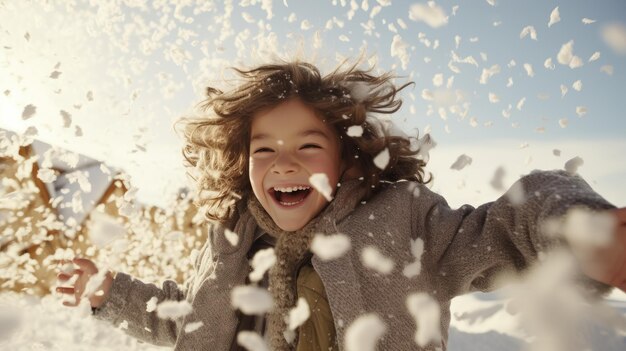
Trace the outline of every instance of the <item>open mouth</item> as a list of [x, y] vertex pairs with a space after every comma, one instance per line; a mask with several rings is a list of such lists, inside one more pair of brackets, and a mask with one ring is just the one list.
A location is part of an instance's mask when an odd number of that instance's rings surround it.
[[273, 187], [268, 190], [270, 194], [276, 201], [276, 202], [282, 206], [288, 207], [295, 206], [303, 202], [308, 196], [311, 192], [311, 188], [309, 186], [305, 186], [301, 185], [302, 186], [280, 187]]

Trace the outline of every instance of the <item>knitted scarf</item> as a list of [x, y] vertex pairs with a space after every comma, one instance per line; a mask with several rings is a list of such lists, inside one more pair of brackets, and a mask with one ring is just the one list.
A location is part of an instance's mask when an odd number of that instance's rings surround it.
[[[314, 218], [302, 228], [293, 232], [286, 232], [277, 226], [254, 195], [248, 199], [248, 208], [261, 229], [277, 239], [275, 247], [276, 263], [269, 271], [269, 289], [274, 301], [274, 308], [267, 316], [267, 332], [272, 350], [294, 350], [297, 343], [297, 333], [290, 338], [286, 320], [289, 310], [295, 307], [297, 302], [296, 281], [298, 267], [310, 254], [309, 250], [312, 239], [318, 233], [329, 234], [337, 232], [335, 224], [349, 214], [364, 196], [366, 189], [359, 180], [350, 180], [342, 183], [337, 189], [335, 197], [318, 216]], [[288, 342], [286, 338], [293, 339]]]

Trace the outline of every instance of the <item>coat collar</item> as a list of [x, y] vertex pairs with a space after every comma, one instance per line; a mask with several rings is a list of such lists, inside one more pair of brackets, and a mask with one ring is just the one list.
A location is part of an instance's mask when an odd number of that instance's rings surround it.
[[[343, 219], [356, 207], [363, 197], [367, 189], [363, 186], [364, 182], [357, 180], [351, 180], [342, 183], [337, 189], [335, 197], [320, 214], [313, 219], [302, 228], [293, 232], [284, 231], [277, 226], [256, 198], [252, 195], [248, 201], [248, 208], [250, 213], [256, 220], [259, 227], [270, 235], [276, 238], [275, 253], [277, 257], [276, 263], [269, 271], [269, 284], [275, 308], [268, 316], [268, 333], [271, 348], [278, 350], [292, 350], [296, 342], [289, 343], [285, 338], [286, 326], [286, 317], [290, 309], [296, 306], [297, 294], [294, 278], [303, 260], [310, 255], [309, 250], [311, 241], [316, 233], [333, 233], [337, 231], [336, 226]], [[354, 278], [354, 270], [346, 273], [348, 277]], [[358, 290], [351, 292], [357, 294]], [[359, 294], [356, 299], [360, 300]]]

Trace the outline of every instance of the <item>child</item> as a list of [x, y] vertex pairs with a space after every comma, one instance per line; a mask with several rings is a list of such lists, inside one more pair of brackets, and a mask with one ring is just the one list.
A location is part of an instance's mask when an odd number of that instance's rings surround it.
[[[209, 239], [195, 261], [195, 275], [180, 288], [174, 281], [165, 281], [162, 287], [143, 283], [123, 273], [108, 273], [101, 287], [105, 294], [88, 296], [96, 317], [117, 324], [126, 319], [128, 334], [157, 345], [175, 345], [176, 350], [240, 350], [236, 339], [239, 331], [252, 330], [264, 336], [273, 350], [343, 350], [347, 329], [361, 314], [373, 314], [388, 327], [378, 343], [379, 350], [445, 350], [451, 298], [471, 291], [495, 289], [495, 276], [505, 271], [521, 271], [533, 263], [539, 253], [564, 244], [542, 233], [540, 224], [547, 219], [562, 216], [573, 206], [599, 211], [606, 210], [620, 222], [614, 232], [618, 244], [604, 250], [593, 263], [582, 267], [588, 275], [584, 285], [600, 294], [612, 285], [625, 289], [626, 267], [626, 209], [616, 210], [579, 177], [561, 171], [533, 173], [517, 181], [526, 194], [523, 203], [512, 203], [508, 195], [476, 208], [467, 205], [453, 211], [442, 197], [424, 187], [424, 161], [415, 157], [420, 151], [408, 137], [390, 135], [385, 125], [370, 115], [395, 113], [402, 105], [396, 94], [408, 85], [393, 86], [390, 74], [375, 76], [354, 66], [322, 76], [313, 64], [294, 62], [237, 71], [243, 79], [242, 85], [227, 93], [209, 87], [205, 107], [209, 114], [207, 118], [185, 120], [185, 158], [203, 173], [199, 178], [200, 202], [211, 222]], [[249, 284], [250, 260], [258, 250], [273, 246], [278, 260], [260, 285], [269, 288], [275, 307], [265, 316], [247, 316], [231, 306], [231, 289]], [[423, 292], [440, 305], [439, 339], [415, 342], [416, 323], [407, 307], [407, 298]], [[338, 258], [324, 259], [311, 253], [311, 241], [316, 234], [344, 233], [350, 240], [350, 249]], [[156, 296], [158, 300], [186, 300], [194, 307], [191, 313], [174, 321], [158, 318], [155, 312], [146, 312], [146, 302]], [[91, 261], [76, 258], [79, 277], [74, 286], [58, 288], [61, 293], [81, 295], [89, 278], [98, 271]], [[293, 333], [288, 332], [286, 317], [301, 296], [310, 306], [311, 316]], [[362, 251], [373, 249], [396, 262], [390, 270], [374, 272], [361, 261]], [[202, 321], [200, 329], [186, 333], [185, 326]], [[406, 264], [417, 260], [417, 269], [402, 269]], [[423, 254], [417, 256], [415, 246], [423, 243]], [[322, 173], [328, 182], [313, 181]], [[59, 279], [67, 280], [71, 275], [60, 273]]]

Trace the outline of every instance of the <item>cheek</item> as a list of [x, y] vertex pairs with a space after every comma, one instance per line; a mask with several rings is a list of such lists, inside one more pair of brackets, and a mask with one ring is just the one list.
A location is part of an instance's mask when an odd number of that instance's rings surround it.
[[249, 161], [249, 179], [253, 189], [254, 190], [262, 189], [262, 184], [264, 176], [265, 176], [269, 161], [265, 160], [256, 159], [250, 158]]
[[311, 157], [308, 161], [309, 166], [309, 170], [313, 173], [324, 173], [328, 176], [330, 180], [334, 181], [338, 179], [339, 171], [339, 161], [337, 157], [333, 155], [325, 154], [319, 154]]

